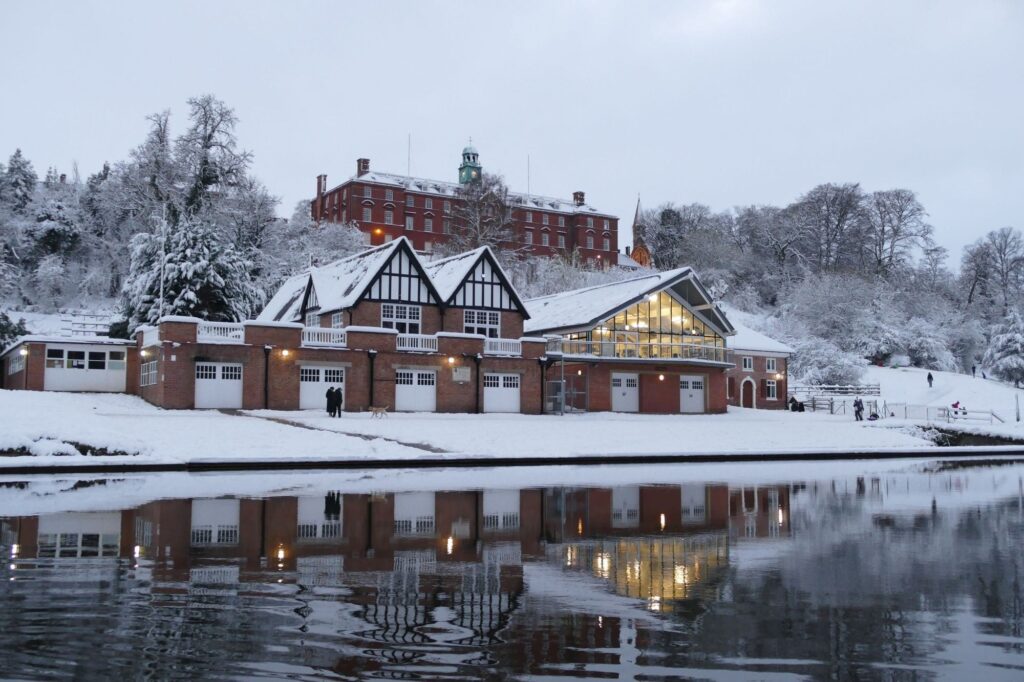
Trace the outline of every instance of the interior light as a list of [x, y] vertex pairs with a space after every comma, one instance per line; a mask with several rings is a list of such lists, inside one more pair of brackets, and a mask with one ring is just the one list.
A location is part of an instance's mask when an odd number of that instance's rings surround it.
[[659, 294], [655, 293], [649, 296], [649, 300], [652, 302], [657, 302], [658, 300], [658, 295]]

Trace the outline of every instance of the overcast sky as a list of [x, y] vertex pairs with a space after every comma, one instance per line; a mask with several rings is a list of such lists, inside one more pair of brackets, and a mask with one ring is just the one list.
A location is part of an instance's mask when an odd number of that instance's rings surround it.
[[666, 201], [701, 202], [719, 210], [750, 203], [786, 204], [818, 183], [856, 181], [868, 190], [904, 187], [916, 190], [955, 266], [961, 247], [994, 227], [1024, 225], [1024, 2], [589, 2], [487, 3], [197, 2], [141, 3], [8, 0], [0, 4], [0, 157], [20, 146], [41, 174], [50, 165], [67, 171], [75, 160], [85, 176], [107, 160], [120, 160], [144, 138], [147, 113], [170, 108], [181, 130], [188, 96], [212, 92], [237, 110], [241, 145], [255, 153], [254, 171], [281, 200], [284, 216], [315, 191], [315, 175], [326, 172], [332, 186], [353, 173], [356, 157], [370, 157], [374, 170], [406, 172], [408, 135], [412, 135], [412, 174], [455, 181], [460, 151], [471, 135], [485, 169], [503, 174], [513, 190], [525, 190], [530, 156], [532, 192], [565, 197], [584, 189], [591, 204], [622, 216], [624, 245], [638, 193], [646, 207]]

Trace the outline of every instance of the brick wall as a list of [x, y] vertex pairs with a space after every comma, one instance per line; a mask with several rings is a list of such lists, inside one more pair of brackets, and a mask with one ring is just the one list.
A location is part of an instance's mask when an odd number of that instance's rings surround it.
[[[699, 366], [621, 364], [607, 363], [567, 363], [565, 369], [567, 392], [574, 387], [587, 393], [587, 405], [581, 399], [576, 407], [593, 411], [608, 411], [612, 410], [611, 377], [613, 372], [633, 373], [639, 375], [640, 390], [639, 397], [640, 413], [657, 413], [668, 414], [679, 413], [679, 378], [681, 374], [704, 376], [706, 408], [708, 413], [720, 413], [726, 411], [724, 370]], [[548, 368], [547, 381], [557, 381], [562, 375], [557, 363]]]
[[[741, 406], [742, 382], [747, 378], [753, 379], [756, 399], [755, 407], [759, 409], [786, 409], [788, 378], [788, 359], [784, 357], [776, 357], [776, 371], [770, 372], [766, 370], [768, 357], [751, 352], [737, 351], [731, 351], [730, 356], [736, 367], [727, 370], [726, 376], [732, 379], [731, 392], [726, 401], [728, 405]], [[775, 380], [777, 384], [777, 398], [773, 400], [768, 399], [766, 393], [766, 380]], [[742, 366], [742, 359], [745, 355], [753, 358], [753, 371], [743, 371]], [[776, 379], [776, 375], [781, 375], [782, 379]]]

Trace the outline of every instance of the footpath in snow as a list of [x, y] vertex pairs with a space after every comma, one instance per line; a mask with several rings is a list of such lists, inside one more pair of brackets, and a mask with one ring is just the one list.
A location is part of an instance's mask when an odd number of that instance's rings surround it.
[[[214, 411], [162, 410], [129, 395], [0, 391], [0, 409], [5, 416], [0, 432], [0, 452], [22, 454], [0, 457], [0, 468], [49, 465], [146, 464], [202, 463], [217, 460], [257, 463], [274, 460], [361, 462], [426, 459], [431, 460], [504, 457], [517, 459], [615, 455], [760, 454], [787, 452], [826, 452], [915, 451], [933, 446], [914, 429], [876, 429], [844, 417], [735, 409], [724, 415], [635, 415], [604, 413], [558, 416], [442, 414], [393, 414], [384, 419], [371, 419], [367, 413], [348, 413], [336, 420], [320, 412], [259, 411], [229, 414]], [[100, 448], [114, 454], [82, 456], [83, 447]]]

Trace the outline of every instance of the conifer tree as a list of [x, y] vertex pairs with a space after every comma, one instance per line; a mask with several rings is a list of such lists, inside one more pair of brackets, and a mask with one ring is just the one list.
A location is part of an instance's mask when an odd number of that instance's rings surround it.
[[20, 149], [16, 149], [8, 161], [6, 172], [2, 175], [2, 195], [5, 202], [16, 212], [24, 212], [32, 200], [38, 179], [30, 161], [23, 156]]
[[993, 375], [1006, 381], [1024, 381], [1024, 321], [1016, 310], [1011, 310], [999, 325], [995, 328], [982, 364], [989, 369]]

